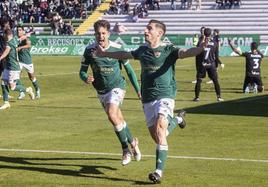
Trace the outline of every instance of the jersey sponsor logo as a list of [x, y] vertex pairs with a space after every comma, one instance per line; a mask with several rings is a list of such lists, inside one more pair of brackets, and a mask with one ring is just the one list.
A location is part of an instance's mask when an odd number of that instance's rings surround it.
[[161, 56], [161, 52], [157, 51], [155, 52], [154, 53], [155, 57], [159, 58]]
[[253, 58], [261, 58], [261, 55], [257, 54], [258, 55], [253, 54], [249, 55]]
[[251, 71], [251, 74], [254, 75], [260, 75], [260, 73], [256, 71]]

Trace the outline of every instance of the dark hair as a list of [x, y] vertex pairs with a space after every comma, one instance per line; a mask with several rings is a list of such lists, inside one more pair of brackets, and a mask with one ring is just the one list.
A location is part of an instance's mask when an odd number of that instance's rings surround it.
[[95, 22], [94, 25], [94, 31], [97, 32], [97, 31], [100, 27], [104, 27], [105, 28], [109, 31], [110, 31], [110, 23], [106, 20], [99, 20]]
[[257, 50], [258, 48], [258, 44], [256, 42], [252, 42], [251, 45], [251, 49], [253, 50]]
[[6, 36], [9, 35], [13, 34], [12, 30], [10, 29], [6, 29], [4, 32], [4, 33]]
[[0, 22], [1, 28], [5, 28], [4, 27], [7, 23], [10, 24], [8, 19], [1, 18]]
[[17, 31], [19, 27], [20, 28], [23, 30], [24, 30], [24, 27], [21, 25], [18, 25], [17, 27]]
[[204, 34], [204, 31], [205, 27], [203, 25], [200, 29], [200, 33], [203, 34]]
[[166, 32], [166, 25], [162, 22], [161, 21], [152, 19], [152, 20], [149, 21], [149, 24], [154, 23], [157, 28], [161, 28], [162, 29], [164, 33], [163, 34], [167, 33]]
[[204, 34], [206, 37], [210, 37], [211, 35], [211, 29], [209, 28], [205, 28], [204, 33]]
[[214, 33], [220, 34], [219, 33], [219, 29], [214, 29]]

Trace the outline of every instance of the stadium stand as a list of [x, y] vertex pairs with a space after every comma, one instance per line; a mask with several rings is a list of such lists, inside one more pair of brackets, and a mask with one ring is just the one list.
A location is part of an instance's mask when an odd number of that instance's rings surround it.
[[[141, 1], [138, 0], [132, 0], [130, 3], [130, 15], [115, 15], [105, 14], [100, 18], [109, 20], [112, 26], [117, 22], [121, 23], [129, 29], [124, 34], [139, 34], [143, 33], [145, 27], [150, 19], [157, 19], [162, 21], [168, 26], [167, 34], [194, 34], [198, 33], [201, 26], [205, 26], [219, 29], [222, 34], [259, 34], [261, 37], [261, 44], [268, 44], [268, 0], [242, 0], [239, 6], [233, 6], [232, 9], [219, 7], [217, 3], [213, 0], [202, 0], [201, 10], [195, 10], [195, 0], [191, 10], [181, 8], [180, 2], [175, 2], [174, 9], [172, 11], [171, 2], [160, 2], [160, 10], [148, 10], [148, 17], [140, 18], [137, 22], [133, 22], [132, 15], [131, 15], [133, 7]], [[93, 34], [93, 29], [91, 26], [85, 34]]]
[[109, 0], [105, 0], [107, 1], [102, 2], [94, 11], [80, 26], [75, 30], [75, 34], [77, 34], [81, 35], [86, 34], [88, 28], [92, 27], [95, 21], [97, 21], [103, 14], [108, 8], [109, 6]]
[[[83, 23], [96, 7], [99, 5], [100, 1], [80, 0], [71, 1], [67, 0], [59, 1], [61, 0], [17, 0], [19, 1], [11, 0], [12, 1], [4, 0], [0, 0], [0, 14], [2, 20], [9, 20], [9, 21], [13, 29], [18, 25], [22, 25], [26, 27], [26, 31], [30, 31], [32, 33], [45, 35], [56, 34], [72, 34], [72, 30], [77, 28], [81, 23]], [[60, 33], [58, 28], [55, 33], [55, 26], [60, 26]], [[55, 17], [58, 15], [60, 17]]]

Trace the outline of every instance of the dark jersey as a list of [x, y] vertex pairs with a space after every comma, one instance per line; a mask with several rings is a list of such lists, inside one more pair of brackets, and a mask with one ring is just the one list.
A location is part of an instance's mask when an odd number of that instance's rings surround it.
[[220, 36], [219, 35], [215, 35], [214, 37], [213, 35], [213, 41], [216, 42], [219, 46], [220, 40]]
[[2, 54], [5, 49], [6, 43], [5, 39], [4, 38], [3, 33], [4, 32], [0, 31], [0, 54]]
[[260, 76], [261, 74], [261, 68], [260, 70], [261, 63], [263, 56], [262, 54], [254, 54], [251, 52], [244, 52], [246, 53], [242, 53], [242, 57], [243, 55], [246, 59], [246, 76], [255, 77]]
[[208, 67], [210, 67], [215, 66], [215, 62], [216, 56], [215, 56], [217, 48], [217, 43], [215, 41], [211, 40], [210, 40], [203, 53], [203, 63], [202, 61], [203, 66]]

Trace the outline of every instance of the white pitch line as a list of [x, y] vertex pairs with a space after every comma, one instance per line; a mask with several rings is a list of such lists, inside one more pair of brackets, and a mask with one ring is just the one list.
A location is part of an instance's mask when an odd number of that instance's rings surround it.
[[[79, 72], [72, 72], [68, 73], [62, 73], [48, 74], [44, 74], [38, 75], [38, 74], [37, 72], [37, 77], [44, 77], [53, 76], [64, 75], [68, 75], [79, 74]], [[179, 65], [177, 66], [175, 67], [177, 68], [190, 67], [194, 65]], [[139, 71], [137, 70], [141, 70], [141, 68], [135, 68], [134, 70]], [[28, 77], [28, 75], [22, 75], [24, 76], [20, 76], [22, 77], [25, 78], [23, 77]]]
[[[37, 77], [44, 77], [53, 76], [64, 75], [68, 75], [77, 74], [80, 72], [72, 72], [68, 73], [62, 73], [48, 74], [44, 74], [38, 75], [38, 74], [37, 72]], [[28, 77], [28, 75], [23, 75], [25, 76], [21, 76], [24, 77]]]
[[[121, 154], [112, 153], [98, 152], [86, 152], [70, 151], [66, 151], [48, 150], [36, 150], [18, 149], [12, 149], [0, 148], [0, 151], [3, 152], [20, 152], [39, 153], [48, 153], [67, 154], [72, 154], [91, 155], [96, 155], [115, 156], [121, 156]], [[184, 156], [168, 156], [168, 158], [179, 159], [184, 159], [203, 160], [208, 160], [227, 161], [234, 161], [247, 162], [251, 162], [268, 163], [268, 160], [263, 160], [249, 159], [229, 158], [225, 158], [207, 157], [202, 157]], [[153, 158], [156, 156], [154, 155], [141, 155], [144, 157], [149, 157]]]

